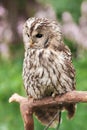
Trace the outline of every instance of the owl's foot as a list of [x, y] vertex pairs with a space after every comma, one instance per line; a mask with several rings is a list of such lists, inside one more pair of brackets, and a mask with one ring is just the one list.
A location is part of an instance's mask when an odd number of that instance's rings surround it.
[[53, 92], [52, 97], [55, 98], [57, 94], [55, 92], [54, 94]]
[[56, 96], [57, 94], [58, 96], [58, 92], [54, 91], [52, 94], [52, 97], [55, 98]]
[[52, 97], [55, 98], [56, 96], [60, 96], [60, 97], [65, 93], [59, 93], [55, 91], [55, 92], [52, 93]]
[[39, 101], [43, 98], [41, 97], [39, 98], [35, 98], [34, 97], [33, 102], [38, 101]]
[[32, 98], [32, 96], [30, 95], [28, 95], [28, 100]]
[[30, 101], [32, 99], [33, 104], [35, 100], [34, 100], [32, 96], [29, 95], [28, 97], [28, 101]]
[[33, 99], [33, 103], [37, 101], [38, 100], [40, 99]]

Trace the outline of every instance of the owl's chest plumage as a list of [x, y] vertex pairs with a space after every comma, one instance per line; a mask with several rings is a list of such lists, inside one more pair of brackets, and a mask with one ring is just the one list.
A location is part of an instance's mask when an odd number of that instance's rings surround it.
[[64, 92], [71, 91], [73, 89], [72, 84], [73, 86], [73, 82], [72, 80], [67, 72], [67, 68], [64, 62], [65, 62], [65, 59], [63, 54], [59, 52], [55, 52], [51, 50], [37, 49], [28, 49], [25, 53], [25, 57], [23, 67], [23, 75], [24, 85], [28, 95], [34, 98], [38, 99], [43, 97], [52, 95], [66, 93]]

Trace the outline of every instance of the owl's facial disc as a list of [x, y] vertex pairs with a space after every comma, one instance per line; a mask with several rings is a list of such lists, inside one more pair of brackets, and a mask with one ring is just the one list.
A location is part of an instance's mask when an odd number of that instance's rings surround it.
[[46, 48], [48, 44], [48, 40], [49, 40], [48, 34], [43, 31], [39, 30], [41, 31], [38, 31], [32, 32], [32, 34], [30, 38], [30, 42], [29, 45], [30, 43], [30, 48], [35, 48], [39, 49], [42, 48], [40, 49], [45, 48]]
[[40, 49], [45, 48], [52, 48], [53, 45], [54, 47], [54, 44], [59, 43], [57, 42], [61, 40], [61, 32], [59, 26], [54, 21], [52, 22], [44, 18], [40, 19], [41, 18], [31, 18], [29, 19], [28, 19], [24, 25], [23, 34], [23, 38], [25, 45], [26, 50], [28, 48], [34, 48], [38, 49], [42, 48]]

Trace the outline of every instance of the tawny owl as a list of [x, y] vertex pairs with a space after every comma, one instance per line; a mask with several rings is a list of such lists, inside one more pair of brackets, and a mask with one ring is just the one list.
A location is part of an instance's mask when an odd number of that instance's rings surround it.
[[[56, 95], [60, 95], [65, 93], [69, 91], [73, 91], [75, 88], [75, 71], [73, 67], [71, 57], [71, 53], [69, 49], [66, 45], [64, 45], [60, 28], [58, 24], [54, 21], [49, 21], [48, 19], [44, 18], [30, 18], [25, 22], [23, 30], [23, 37], [25, 45], [25, 55], [23, 67], [23, 74], [24, 86], [28, 95], [33, 98], [36, 99], [40, 99], [48, 96], [52, 96], [55, 97]], [[39, 120], [46, 125], [51, 121], [57, 112], [62, 110], [62, 105], [61, 108], [53, 106], [45, 109], [37, 109], [35, 113]], [[68, 112], [68, 117], [70, 118], [74, 115], [75, 109], [75, 104], [68, 104], [70, 105], [65, 105], [64, 107]], [[56, 120], [58, 123], [59, 117], [57, 117], [51, 125], [51, 126], [55, 127], [56, 125]]]

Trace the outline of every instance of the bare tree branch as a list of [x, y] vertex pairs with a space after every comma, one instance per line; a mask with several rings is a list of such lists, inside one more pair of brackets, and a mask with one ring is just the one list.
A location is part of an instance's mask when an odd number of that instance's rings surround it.
[[67, 92], [67, 93], [60, 96], [56, 96], [55, 98], [49, 97], [44, 98], [39, 100], [32, 100], [34, 99], [30, 98], [31, 99], [23, 97], [18, 95], [19, 94], [14, 94], [9, 98], [9, 102], [18, 102], [20, 105], [20, 109], [22, 117], [24, 122], [24, 126], [25, 130], [34, 130], [34, 127], [33, 114], [35, 110], [35, 108], [43, 107], [44, 109], [44, 107], [53, 106], [57, 106], [62, 104], [62, 105], [70, 103], [77, 103], [81, 102], [83, 103], [87, 102], [87, 91], [74, 91], [70, 92]]

